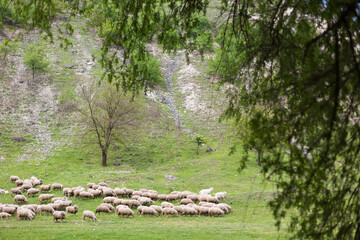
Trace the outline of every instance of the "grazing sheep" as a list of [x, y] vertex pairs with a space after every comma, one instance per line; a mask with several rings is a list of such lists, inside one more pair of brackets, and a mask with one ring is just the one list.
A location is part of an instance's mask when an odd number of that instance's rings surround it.
[[166, 202], [162, 202], [161, 205], [162, 208], [168, 208], [166, 207], [170, 208], [174, 208], [174, 205], [172, 203]]
[[163, 208], [162, 211], [162, 215], [167, 216], [168, 214], [173, 215], [174, 215], [178, 216], [178, 212], [173, 208]]
[[12, 216], [12, 215], [8, 213], [4, 212], [0, 212], [0, 219], [4, 218], [9, 219], [7, 218]]
[[30, 220], [32, 220], [35, 215], [31, 210], [24, 208], [23, 208], [17, 211], [17, 213], [16, 217], [19, 221], [20, 218], [26, 218]]
[[117, 198], [113, 197], [106, 197], [103, 199], [103, 203], [112, 203], [112, 205]]
[[212, 207], [210, 208], [209, 208], [208, 212], [209, 216], [215, 216], [224, 215], [224, 213], [220, 208], [216, 207]]
[[91, 211], [87, 210], [83, 211], [83, 220], [84, 222], [86, 217], [90, 219], [94, 219], [92, 220], [97, 221], [95, 214]]
[[102, 192], [103, 191], [99, 190], [88, 189], [88, 193], [89, 191], [94, 197], [98, 197], [101, 196]]
[[29, 188], [27, 192], [28, 196], [29, 196], [33, 197], [34, 195], [40, 192], [40, 190], [34, 188], [30, 188], [30, 190]]
[[62, 223], [64, 218], [65, 220], [66, 216], [66, 213], [63, 211], [54, 211], [53, 214], [53, 218], [54, 222], [56, 221], [57, 223], [59, 218], [60, 219]]
[[162, 211], [162, 207], [160, 206], [155, 205], [151, 205], [150, 207], [157, 211], [159, 213], [163, 212]]
[[94, 184], [92, 187], [92, 189], [97, 190], [100, 186], [98, 184]]
[[213, 203], [201, 202], [201, 205], [199, 202], [199, 205], [205, 207], [210, 207], [208, 208], [213, 207], [217, 204]]
[[33, 185], [29, 183], [24, 183], [21, 187], [21, 191], [24, 192], [24, 191], [29, 189], [33, 187]]
[[70, 192], [72, 192], [74, 197], [76, 197], [80, 195], [80, 193], [85, 191], [86, 190], [82, 187], [78, 187], [76, 188], [72, 191]]
[[174, 206], [173, 208], [179, 213], [181, 213], [183, 210], [183, 206], [185, 205], [180, 205], [182, 206]]
[[41, 185], [40, 188], [41, 193], [42, 192], [46, 191], [50, 191], [51, 189], [51, 185], [49, 184], [47, 185]]
[[96, 183], [87, 183], [87, 188], [92, 188], [95, 184]]
[[211, 208], [207, 207], [200, 206], [198, 211], [200, 215], [208, 215], [209, 209]]
[[231, 212], [232, 208], [227, 204], [223, 203], [218, 203], [220, 204], [215, 205], [221, 208], [224, 207], [227, 209], [227, 213]]
[[23, 180], [21, 180], [19, 179], [15, 181], [16, 186], [22, 186], [23, 184]]
[[178, 191], [177, 191], [173, 191], [169, 194], [173, 195], [177, 195], [182, 193]]
[[75, 206], [70, 206], [66, 207], [66, 213], [70, 213], [76, 215], [77, 211], [78, 213], [78, 209], [77, 205], [73, 205]]
[[160, 194], [159, 196], [158, 194], [158, 198], [157, 196], [158, 200], [162, 200], [163, 201], [167, 200], [167, 195], [165, 194]]
[[60, 203], [56, 202], [58, 203], [53, 203], [47, 204], [50, 206], [55, 210], [58, 211], [62, 211], [63, 209], [63, 208]]
[[137, 200], [142, 196], [136, 195], [134, 195], [130, 198], [133, 200]]
[[66, 201], [67, 199], [67, 197], [56, 197], [52, 198], [52, 201], [50, 202], [55, 203], [57, 201], [61, 200], [62, 201]]
[[95, 213], [95, 214], [100, 213], [98, 214], [102, 213], [100, 212], [109, 213], [110, 215], [111, 211], [107, 206], [101, 205], [97, 207]]
[[130, 207], [130, 208], [135, 207], [137, 207], [141, 205], [139, 201], [135, 200], [124, 200], [120, 203], [123, 205], [126, 205]]
[[37, 209], [37, 212], [41, 213], [39, 214], [42, 215], [42, 212], [47, 212], [52, 214], [54, 212], [54, 208], [52, 206], [48, 205], [39, 205]]
[[11, 194], [12, 197], [14, 193], [16, 195], [19, 194], [20, 194], [21, 196], [22, 192], [20, 187], [16, 187], [18, 188], [11, 188], [11, 192], [10, 190]]
[[225, 213], [223, 214], [227, 214], [229, 211], [227, 207], [223, 205], [216, 205], [213, 207], [216, 207], [220, 209]]
[[27, 198], [23, 195], [16, 195], [14, 198], [15, 203], [22, 202], [23, 203], [27, 203], [28, 202]]
[[54, 194], [41, 194], [39, 197], [39, 202], [42, 203], [44, 201], [48, 202], [50, 200], [54, 197]]
[[184, 198], [186, 199], [182, 199], [180, 203], [181, 204], [185, 205], [190, 204], [194, 204], [194, 202], [190, 199]]
[[126, 192], [122, 189], [116, 188], [113, 190], [115, 195], [118, 197], [119, 196], [123, 197], [126, 196]]
[[155, 209], [148, 207], [144, 206], [144, 208], [142, 208], [140, 214], [143, 215], [148, 215], [157, 216], [158, 214], [158, 213]]
[[35, 207], [31, 205], [24, 205], [20, 207], [16, 210], [19, 211], [19, 209], [26, 209], [30, 210], [35, 213], [36, 211]]
[[158, 198], [158, 194], [153, 192], [149, 192], [148, 194], [148, 198], [152, 199], [153, 200], [159, 199]]
[[10, 176], [10, 181], [8, 182], [17, 182], [15, 181], [19, 180], [21, 179], [17, 176]]
[[0, 194], [8, 194], [9, 192], [3, 189], [0, 189]]
[[121, 207], [124, 205], [119, 205], [116, 209], [116, 213], [119, 217], [119, 215], [126, 216], [133, 216], [134, 218], [134, 212], [128, 207]]
[[154, 201], [149, 198], [145, 197], [141, 197], [137, 199], [140, 203], [142, 205], [149, 205], [154, 204]]
[[16, 212], [17, 208], [13, 206], [3, 206], [1, 210], [3, 212], [10, 214], [14, 214]]
[[84, 191], [85, 192], [80, 192], [79, 195], [80, 198], [94, 198], [94, 195], [88, 192]]
[[219, 201], [216, 197], [210, 196], [209, 195], [206, 199], [207, 202], [214, 203], [219, 203]]
[[221, 199], [225, 199], [225, 194], [226, 196], [227, 192], [217, 192], [219, 193], [215, 193], [215, 197], [219, 200]]
[[207, 197], [211, 195], [206, 194], [202, 194], [200, 195], [199, 195], [197, 199], [199, 203], [200, 202], [204, 202], [203, 201], [205, 202]]
[[198, 211], [191, 207], [185, 206], [183, 207], [182, 208], [182, 215], [194, 215], [198, 214]]
[[141, 196], [143, 196], [143, 192], [141, 191], [133, 191], [132, 194], [132, 196], [136, 195]]
[[129, 197], [133, 194], [134, 190], [132, 189], [126, 189], [125, 191], [127, 196], [129, 196]]
[[105, 182], [101, 182], [97, 184], [100, 186], [110, 187], [108, 185], [108, 184], [105, 183]]
[[176, 194], [169, 194], [171, 195], [167, 195], [167, 199], [165, 200], [169, 201], [173, 201], [177, 200], [181, 198], [180, 195]]
[[210, 194], [212, 190], [213, 192], [214, 188], [212, 187], [208, 188], [210, 189], [204, 189], [199, 192], [201, 194]]
[[[140, 206], [138, 207], [137, 208], [137, 215], [141, 214], [143, 208], [144, 210], [145, 206]], [[126, 206], [126, 205], [125, 204], [125, 206]]]
[[108, 188], [106, 188], [102, 190], [103, 194], [102, 192], [103, 197], [114, 196], [115, 196], [115, 195], [112, 189]]
[[69, 197], [69, 191], [71, 191], [71, 188], [64, 188], [63, 191], [63, 196], [65, 196]]
[[198, 201], [198, 195], [196, 194], [191, 194], [187, 195], [186, 199], [187, 197], [187, 199], [191, 199], [193, 202]]
[[112, 211], [116, 210], [115, 209], [111, 204], [106, 203], [102, 203], [99, 205], [103, 205], [106, 206]]
[[63, 187], [63, 185], [59, 183], [53, 183], [51, 187], [52, 190], [61, 190]]
[[43, 184], [43, 180], [41, 179], [37, 179], [33, 181], [33, 185], [34, 187], [39, 185]]
[[114, 200], [113, 203], [114, 206], [117, 206], [121, 204], [123, 200], [122, 199], [118, 199], [118, 198]]

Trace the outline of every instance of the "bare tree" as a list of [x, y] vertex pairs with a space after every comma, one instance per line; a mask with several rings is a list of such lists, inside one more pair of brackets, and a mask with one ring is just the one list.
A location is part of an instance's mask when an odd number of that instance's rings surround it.
[[107, 159], [109, 146], [111, 145], [115, 137], [125, 145], [121, 138], [125, 137], [131, 128], [138, 125], [141, 114], [141, 108], [139, 103], [124, 94], [121, 90], [117, 90], [115, 86], [108, 84], [104, 84], [101, 86], [94, 84], [84, 84], [80, 86], [80, 94], [79, 104], [77, 109], [82, 115], [82, 121], [87, 127], [86, 131], [93, 133], [96, 135], [97, 142], [102, 152], [102, 166], [107, 166]]

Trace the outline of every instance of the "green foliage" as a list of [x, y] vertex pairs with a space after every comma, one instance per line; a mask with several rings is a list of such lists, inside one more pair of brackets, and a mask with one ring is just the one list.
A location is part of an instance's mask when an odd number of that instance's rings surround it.
[[[229, 6], [228, 1], [223, 1], [223, 6], [230, 15], [231, 20], [225, 24], [226, 36], [233, 35], [237, 43], [224, 39], [217, 61], [222, 80], [231, 86], [228, 91], [229, 103], [226, 115], [240, 120], [246, 112], [249, 140], [255, 140], [265, 147], [268, 154], [262, 158], [263, 173], [277, 182], [278, 192], [271, 204], [278, 225], [287, 214], [292, 217], [289, 230], [299, 239], [360, 239], [360, 229], [358, 212], [360, 212], [359, 197], [359, 158], [360, 136], [358, 119], [360, 79], [359, 59], [357, 53], [356, 43], [360, 41], [359, 20], [359, 5], [357, 1], [326, 1], [326, 6], [324, 1], [262, 1], [258, 0], [249, 5], [243, 4]], [[260, 107], [271, 115], [262, 115], [256, 110]], [[234, 64], [222, 64], [222, 58], [228, 63], [234, 58]]]
[[196, 153], [199, 154], [198, 149], [199, 151], [199, 147], [203, 144], [206, 144], [206, 140], [201, 135], [197, 134], [196, 133], [194, 140], [194, 141], [197, 145]]
[[4, 20], [8, 20], [12, 19], [13, 15], [14, 15], [12, 10], [7, 3], [7, 1], [1, 0], [0, 3], [0, 29], [2, 28], [2, 24]]
[[15, 41], [4, 39], [0, 45], [0, 57], [1, 55], [3, 60], [6, 59], [7, 55], [12, 52], [16, 51], [17, 47], [17, 42]]
[[34, 78], [35, 74], [45, 73], [47, 71], [49, 64], [45, 53], [44, 52], [44, 47], [38, 45], [30, 44], [26, 49], [23, 55], [24, 63], [28, 70], [32, 71], [32, 77], [34, 81]]

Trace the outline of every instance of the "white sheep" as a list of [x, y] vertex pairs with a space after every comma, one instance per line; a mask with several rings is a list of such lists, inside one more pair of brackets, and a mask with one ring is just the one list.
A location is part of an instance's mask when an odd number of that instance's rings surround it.
[[221, 199], [225, 199], [225, 194], [226, 196], [227, 192], [217, 192], [219, 193], [215, 193], [215, 197], [220, 200]]
[[24, 208], [20, 209], [17, 212], [16, 218], [19, 220], [21, 218], [29, 218], [27, 219], [32, 220], [35, 215], [31, 210]]
[[12, 215], [8, 213], [4, 212], [0, 212], [0, 219], [4, 218], [9, 219], [7, 218], [12, 216]]
[[63, 188], [63, 185], [59, 183], [53, 183], [51, 187], [52, 190], [59, 190]]
[[39, 214], [42, 215], [42, 212], [47, 212], [52, 214], [54, 211], [53, 207], [49, 205], [39, 205], [37, 209], [37, 212], [41, 213]]
[[219, 203], [219, 201], [216, 197], [210, 196], [209, 195], [206, 199], [207, 202], [214, 203]]
[[162, 215], [166, 215], [165, 216], [169, 214], [171, 215], [175, 215], [178, 216], [178, 212], [173, 208], [163, 208], [162, 211]]
[[46, 191], [50, 191], [51, 189], [51, 185], [49, 184], [47, 185], [41, 185], [40, 188], [41, 193], [42, 192]]
[[166, 208], [166, 207], [170, 208], [174, 208], [174, 205], [172, 203], [166, 202], [162, 202], [161, 205], [162, 208]]
[[154, 209], [159, 213], [163, 212], [162, 211], [162, 207], [160, 206], [154, 205], [149, 206]]
[[42, 203], [43, 201], [47, 201], [47, 202], [54, 197], [54, 194], [41, 194], [39, 197], [39, 202]]
[[22, 194], [21, 188], [19, 187], [15, 188], [11, 188], [11, 192], [10, 190], [11, 194], [12, 197], [14, 193], [16, 196], [18, 194]]
[[150, 215], [157, 216], [158, 214], [158, 213], [155, 209], [148, 207], [144, 206], [144, 208], [142, 208], [140, 214], [143, 215]]
[[125, 205], [119, 205], [116, 209], [116, 213], [119, 217], [119, 215], [127, 216], [130, 217], [128, 216], [133, 216], [134, 218], [134, 212], [128, 207], [122, 207]]
[[14, 182], [18, 180], [19, 180], [21, 179], [17, 176], [10, 176], [10, 182]]
[[52, 201], [50, 202], [55, 203], [57, 201], [62, 200], [60, 201], [65, 201], [69, 198], [65, 197], [56, 197], [52, 198]]
[[203, 189], [198, 193], [203, 194], [210, 194], [212, 190], [213, 192], [214, 188], [212, 187], [208, 188], [210, 189]]
[[54, 211], [53, 214], [53, 218], [54, 222], [56, 221], [57, 223], [59, 218], [60, 219], [62, 223], [63, 221], [66, 217], [66, 213], [63, 211]]
[[29, 196], [33, 197], [34, 195], [40, 192], [40, 190], [34, 188], [30, 188], [30, 190], [29, 188], [27, 192], [28, 196]]
[[15, 181], [15, 185], [18, 186], [22, 186], [24, 181], [20, 179], [19, 179]]
[[80, 192], [79, 195], [80, 198], [94, 198], [94, 195], [88, 192], [84, 191], [82, 192]]
[[224, 213], [220, 208], [216, 207], [211, 207], [208, 211], [209, 216], [215, 216], [224, 215]]
[[190, 199], [184, 198], [186, 199], [182, 199], [180, 203], [181, 204], [185, 205], [190, 204], [194, 204], [194, 202]]
[[109, 211], [113, 211], [116, 209], [110, 204], [106, 203], [102, 203], [100, 205], [108, 206], [107, 207], [111, 210]]
[[78, 213], [78, 209], [77, 205], [73, 205], [75, 206], [67, 206], [66, 209], [66, 213], [70, 213], [76, 215], [77, 211]]
[[95, 213], [95, 214], [100, 213], [98, 214], [102, 213], [100, 212], [109, 213], [110, 215], [111, 211], [108, 207], [104, 205], [101, 205], [97, 207]]
[[92, 211], [87, 210], [83, 211], [83, 220], [84, 222], [86, 217], [90, 219], [90, 218], [94, 220], [94, 221], [98, 221], [97, 220], [95, 215]]
[[114, 203], [114, 201], [118, 198], [114, 197], [106, 197], [103, 199], [103, 203]]
[[15, 203], [22, 202], [27, 203], [28, 202], [27, 198], [23, 195], [16, 195], [14, 198]]

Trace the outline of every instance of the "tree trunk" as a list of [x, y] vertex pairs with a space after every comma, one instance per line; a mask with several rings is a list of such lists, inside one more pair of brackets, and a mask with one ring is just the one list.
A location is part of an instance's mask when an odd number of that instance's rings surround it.
[[105, 166], [103, 167], [107, 166], [107, 149], [102, 149], [102, 166]]
[[260, 165], [261, 167], [261, 155], [262, 151], [260, 150], [257, 151], [258, 155], [257, 162], [259, 167]]
[[198, 156], [199, 152], [198, 154], [199, 145], [197, 145], [196, 153]]

